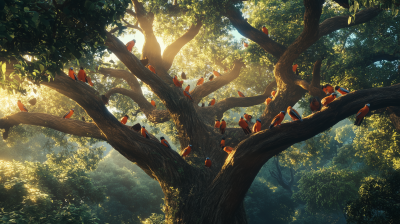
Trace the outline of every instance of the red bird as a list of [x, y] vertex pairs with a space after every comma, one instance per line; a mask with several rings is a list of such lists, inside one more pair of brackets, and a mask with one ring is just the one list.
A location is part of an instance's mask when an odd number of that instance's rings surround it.
[[244, 118], [249, 122], [251, 122], [252, 116], [245, 113], [244, 114]]
[[296, 70], [298, 66], [299, 65], [295, 64], [292, 66], [292, 71], [295, 72], [296, 72]]
[[156, 104], [154, 100], [152, 98], [151, 103], [151, 105], [155, 107], [156, 107]]
[[321, 109], [321, 103], [318, 97], [312, 97], [314, 98], [310, 98], [310, 108], [313, 113], [317, 111], [320, 111]]
[[209, 168], [210, 168], [212, 163], [211, 164], [211, 160], [207, 157], [205, 161], [205, 166]]
[[130, 118], [128, 117], [130, 116], [126, 115], [121, 119], [121, 123], [125, 125], [126, 124], [128, 119]]
[[222, 137], [220, 144], [220, 147], [223, 148], [225, 147], [225, 137]]
[[78, 73], [78, 80], [83, 82], [87, 82], [87, 76], [84, 70], [83, 71], [83, 67], [80, 67], [80, 69]]
[[69, 77], [76, 81], [78, 80], [78, 79], [74, 71], [73, 72], [73, 68], [72, 66], [69, 70]]
[[191, 151], [191, 149], [192, 145], [189, 145], [189, 146], [185, 148], [183, 152], [182, 157], [184, 157], [188, 156], [188, 155]]
[[190, 85], [187, 85], [187, 87], [185, 89], [186, 92], [189, 92], [190, 88]]
[[150, 64], [149, 63], [148, 68], [149, 70], [154, 73], [157, 74], [155, 68]]
[[182, 88], [182, 84], [178, 79], [176, 75], [175, 75], [173, 79], [173, 81], [176, 87], [177, 86], [178, 88]]
[[215, 120], [215, 123], [214, 128], [220, 128], [220, 124], [221, 125], [219, 120]]
[[267, 105], [272, 101], [273, 97], [271, 96], [267, 98], [265, 102], [266, 106]]
[[224, 119], [222, 119], [220, 127], [220, 131], [222, 135], [223, 134], [225, 133], [226, 125], [226, 121], [225, 123]]
[[248, 46], [249, 45], [245, 42], [243, 42], [244, 47], [247, 48]]
[[274, 99], [275, 98], [276, 92], [274, 89], [271, 93], [271, 95]]
[[241, 97], [245, 97], [243, 93], [239, 91], [238, 92], [239, 96]]
[[214, 70], [213, 69], [213, 74], [217, 77], [222, 76], [220, 73]]
[[261, 131], [261, 120], [259, 119], [257, 119], [256, 122], [253, 127], [253, 132], [255, 133]]
[[334, 88], [329, 84], [327, 84], [323, 86], [322, 89], [327, 95], [330, 94], [334, 93]]
[[202, 85], [204, 81], [204, 79], [202, 76], [198, 81], [196, 85], [197, 86]]
[[334, 101], [335, 97], [336, 99], [336, 95], [337, 94], [333, 93], [332, 94], [326, 97], [321, 100], [321, 104], [324, 106], [326, 106], [333, 101]]
[[70, 111], [66, 113], [63, 117], [64, 119], [68, 119], [73, 115], [74, 111], [74, 109], [71, 109]]
[[136, 41], [134, 38], [133, 40], [128, 42], [126, 45], [128, 51], [131, 52], [133, 47], [134, 47], [134, 46], [136, 42]]
[[290, 106], [287, 108], [287, 112], [292, 119], [293, 121], [297, 121], [298, 120], [302, 121], [302, 119], [299, 113], [294, 109]]
[[212, 75], [209, 77], [209, 81], [212, 81], [214, 79], [214, 75]]
[[162, 144], [166, 147], [171, 149], [171, 147], [167, 141], [167, 139], [166, 141], [164, 137], [160, 137], [161, 141], [161, 145]]
[[348, 90], [339, 86], [336, 86], [335, 89], [337, 91], [341, 94], [344, 95], [348, 94], [350, 92]]
[[246, 135], [250, 134], [251, 132], [250, 128], [249, 128], [247, 123], [243, 118], [242, 116], [239, 121], [239, 126], [242, 127], [243, 130]]
[[364, 118], [368, 113], [369, 112], [370, 104], [366, 104], [362, 109], [360, 109], [356, 115], [356, 120], [354, 124], [354, 125], [359, 126], [360, 126]]
[[231, 153], [234, 148], [227, 146], [226, 147], [225, 146], [223, 150], [229, 154]]
[[266, 34], [268, 37], [268, 30], [264, 25], [262, 28], [262, 32]]
[[213, 98], [208, 105], [209, 106], [213, 106], [215, 103], [215, 98]]
[[141, 135], [146, 138], [149, 139], [150, 138], [146, 129], [145, 130], [145, 126], [142, 126], [141, 131]]
[[183, 91], [183, 94], [191, 100], [192, 100], [192, 98], [190, 94], [186, 91]]
[[269, 129], [271, 129], [276, 126], [280, 125], [284, 118], [286, 113], [285, 111], [281, 111], [278, 115], [274, 117], [273, 122], [272, 120], [270, 127], [269, 125]]
[[28, 112], [27, 108], [24, 106], [20, 100], [18, 100], [17, 104], [21, 112]]

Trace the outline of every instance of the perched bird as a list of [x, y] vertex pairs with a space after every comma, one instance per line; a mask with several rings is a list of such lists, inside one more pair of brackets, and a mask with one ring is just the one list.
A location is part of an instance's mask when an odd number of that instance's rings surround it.
[[73, 68], [72, 66], [69, 70], [69, 77], [76, 81], [79, 79], [76, 77], [75, 71], [74, 73]]
[[214, 75], [212, 75], [209, 77], [209, 81], [212, 81], [214, 79]]
[[295, 72], [296, 72], [298, 65], [296, 64], [295, 63], [292, 67], [292, 71]]
[[20, 100], [18, 100], [17, 104], [21, 112], [28, 112], [27, 108], [24, 106]]
[[204, 104], [203, 102], [201, 107], [205, 107], [205, 102]]
[[90, 77], [88, 75], [86, 78], [86, 82], [91, 86], [93, 86], [93, 84]]
[[370, 104], [366, 104], [362, 109], [360, 109], [356, 115], [356, 120], [354, 124], [354, 125], [359, 126], [360, 126], [364, 118], [368, 113], [369, 112]]
[[272, 101], [273, 97], [271, 96], [267, 98], [265, 102], [266, 106], [267, 105]]
[[82, 121], [84, 121], [85, 123], [86, 120], [84, 116], [82, 116]]
[[187, 85], [187, 87], [185, 89], [186, 92], [189, 92], [190, 88], [190, 85]]
[[324, 106], [326, 106], [333, 101], [334, 101], [334, 100], [336, 97], [336, 93], [332, 93], [332, 94], [326, 97], [325, 97], [321, 100], [321, 104]]
[[220, 147], [223, 148], [225, 147], [225, 137], [222, 137], [220, 144]]
[[242, 127], [243, 130], [246, 135], [251, 133], [250, 127], [249, 129], [247, 122], [242, 118], [244, 117], [241, 117], [239, 121], [239, 126]]
[[276, 115], [271, 123], [271, 126], [270, 124], [269, 129], [271, 129], [276, 126], [280, 125], [284, 118], [286, 113], [285, 111], [281, 111], [278, 115]]
[[320, 111], [321, 109], [321, 103], [318, 97], [312, 97], [314, 98], [310, 98], [310, 108], [313, 113], [317, 111]]
[[107, 105], [108, 105], [108, 103], [109, 99], [104, 95], [101, 95], [101, 98], [104, 104]]
[[271, 95], [274, 99], [275, 98], [276, 92], [274, 89], [271, 93]]
[[334, 88], [329, 84], [327, 84], [323, 86], [322, 89], [327, 95], [330, 94], [334, 93]]
[[192, 145], [190, 145], [184, 149], [182, 155], [182, 157], [184, 157], [188, 156], [191, 151], [192, 147], [191, 149]]
[[252, 116], [247, 114], [248, 113], [244, 113], [244, 118], [249, 122], [251, 122]]
[[128, 51], [131, 52], [136, 42], [136, 41], [134, 38], [133, 40], [128, 42], [126, 45]]
[[212, 163], [211, 164], [211, 160], [207, 157], [205, 161], [205, 166], [209, 168], [210, 168]]
[[244, 47], [247, 48], [248, 46], [249, 45], [245, 42], [243, 42]]
[[146, 138], [149, 139], [150, 138], [146, 129], [145, 130], [145, 126], [142, 126], [141, 131], [141, 135]]
[[70, 111], [66, 113], [63, 117], [64, 119], [68, 119], [73, 115], [74, 111], [74, 109], [71, 109]]
[[259, 119], [257, 119], [256, 122], [253, 127], [253, 132], [255, 133], [261, 131], [261, 120]]
[[208, 105], [209, 106], [213, 106], [215, 103], [215, 98], [213, 98]]
[[262, 28], [262, 32], [264, 32], [267, 36], [268, 34], [268, 30], [264, 25]]
[[78, 73], [78, 80], [83, 82], [87, 82], [86, 76], [87, 78], [87, 76], [84, 70], [83, 71], [83, 67], [80, 67], [80, 69]]
[[348, 94], [350, 92], [348, 90], [339, 86], [336, 86], [335, 89], [337, 91], [341, 94], [344, 95]]
[[151, 105], [155, 107], [156, 107], [156, 104], [154, 100], [152, 98], [151, 103]]
[[245, 97], [243, 93], [239, 91], [238, 90], [238, 95], [241, 97]]
[[213, 74], [217, 77], [222, 76], [220, 73], [214, 70], [213, 69]]
[[183, 71], [181, 74], [181, 78], [184, 80], [188, 79], [187, 78], [185, 73]]
[[141, 130], [141, 126], [140, 123], [138, 123], [134, 125], [130, 128], [133, 130], [137, 132], [139, 132]]
[[130, 116], [126, 115], [121, 119], [121, 123], [125, 125], [126, 124], [128, 119], [130, 118], [128, 117]]
[[140, 61], [143, 66], [147, 66], [148, 62], [148, 60], [147, 55], [144, 59], [140, 60]]
[[297, 121], [298, 120], [302, 121], [302, 119], [299, 113], [294, 109], [290, 106], [287, 108], [287, 112], [292, 119], [293, 121]]
[[188, 93], [190, 92], [184, 91], [183, 90], [183, 94], [191, 100], [192, 100], [192, 98], [190, 94]]
[[226, 147], [225, 146], [223, 150], [229, 154], [231, 153], [234, 148], [227, 146]]
[[202, 85], [204, 81], [204, 79], [202, 76], [198, 81], [196, 85], [197, 86]]
[[225, 123], [224, 119], [222, 119], [220, 127], [220, 131], [222, 135], [223, 134], [225, 133], [226, 125], [226, 121]]
[[214, 128], [220, 128], [220, 124], [221, 125], [219, 120], [215, 120], [215, 123]]
[[176, 75], [175, 75], [173, 79], [173, 81], [176, 87], [177, 86], [178, 88], [182, 88], [182, 84], [178, 79]]
[[160, 137], [161, 141], [161, 145], [162, 144], [166, 147], [171, 149], [171, 147], [167, 141], [167, 139], [166, 141], [164, 137]]
[[35, 105], [37, 101], [36, 98], [34, 98], [28, 101], [33, 107]]
[[149, 70], [154, 73], [157, 74], [155, 68], [150, 64], [149, 63], [148, 68]]

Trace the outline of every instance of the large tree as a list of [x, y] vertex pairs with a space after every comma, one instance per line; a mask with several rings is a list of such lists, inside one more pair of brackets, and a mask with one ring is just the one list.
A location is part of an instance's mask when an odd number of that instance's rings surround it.
[[[247, 223], [243, 202], [246, 193], [261, 167], [271, 158], [296, 143], [306, 140], [327, 129], [347, 117], [354, 114], [367, 103], [371, 104], [371, 111], [392, 106], [400, 106], [400, 85], [396, 85], [355, 91], [339, 98], [320, 111], [304, 118], [302, 122], [286, 123], [271, 130], [267, 128], [273, 117], [289, 106], [293, 106], [307, 93], [313, 96], [322, 97], [320, 69], [324, 55], [318, 55], [318, 49], [313, 49], [313, 45], [319, 40], [336, 31], [368, 22], [380, 14], [382, 9], [373, 7], [364, 9], [355, 14], [355, 20], [349, 24], [347, 15], [334, 15], [322, 19], [325, 0], [306, 0], [297, 8], [303, 13], [302, 30], [288, 43], [274, 39], [251, 25], [242, 15], [243, 2], [239, 1], [200, 1], [195, 3], [155, 1], [143, 2], [132, 0], [133, 9], [126, 9], [127, 14], [134, 17], [134, 26], [125, 20], [125, 27], [109, 21], [120, 18], [121, 7], [126, 5], [117, 1], [104, 5], [104, 1], [87, 1], [79, 8], [68, 0], [61, 3], [45, 1], [22, 10], [32, 14], [26, 18], [31, 20], [25, 28], [18, 26], [18, 20], [3, 15], [2, 20], [7, 21], [15, 36], [2, 36], [1, 57], [12, 56], [22, 61], [22, 54], [34, 55], [37, 60], [22, 63], [26, 68], [28, 79], [51, 88], [78, 103], [94, 122], [87, 122], [40, 113], [17, 113], [0, 119], [0, 128], [5, 129], [5, 137], [11, 127], [21, 124], [35, 125], [54, 129], [68, 134], [99, 139], [107, 142], [130, 161], [134, 162], [151, 177], [158, 181], [165, 195], [165, 211], [167, 223]], [[228, 25], [227, 20], [242, 35], [254, 42], [253, 46], [263, 49], [274, 62], [275, 66], [270, 66], [276, 79], [266, 86], [263, 94], [244, 98], [231, 97], [224, 99], [209, 107], [201, 107], [197, 104], [210, 94], [227, 85], [239, 77], [245, 64], [240, 58], [223, 63], [223, 59], [216, 57], [214, 63], [222, 68], [231, 67], [224, 75], [195, 88], [191, 93], [192, 101], [183, 95], [183, 91], [175, 86], [170, 75], [174, 59], [183, 47], [195, 38], [204, 24], [212, 27], [209, 31], [219, 35], [219, 29]], [[146, 139], [126, 125], [121, 124], [118, 120], [106, 107], [99, 92], [82, 82], [75, 82], [61, 70], [62, 64], [82, 54], [93, 54], [97, 46], [105, 46], [125, 65], [128, 70], [120, 70], [109, 68], [98, 68], [97, 73], [124, 80], [130, 88], [114, 88], [104, 94], [107, 98], [116, 93], [124, 95], [135, 101], [149, 121], [155, 123], [173, 121], [182, 150], [190, 144], [193, 148], [189, 158], [183, 159], [176, 151], [166, 148], [155, 138]], [[226, 144], [235, 148], [228, 156], [218, 145], [222, 135], [213, 128], [215, 118], [220, 119], [227, 110], [237, 107], [248, 107], [263, 103], [274, 87], [277, 91], [274, 100], [266, 107], [260, 117], [263, 125], [261, 132], [245, 136], [240, 128], [228, 127], [225, 134]], [[156, 13], [164, 13], [179, 22], [171, 23], [179, 27], [180, 17], [186, 16], [187, 30], [162, 51], [154, 31], [154, 25]], [[158, 74], [150, 72], [126, 47], [117, 37], [117, 33], [128, 26], [143, 33], [145, 40], [141, 55], [147, 58]], [[313, 68], [311, 81], [292, 72], [292, 63], [311, 48], [318, 59]], [[141, 83], [145, 84], [159, 99], [165, 109], [155, 109], [142, 94]], [[28, 28], [44, 26], [45, 20], [51, 25], [43, 27], [47, 35], [37, 35], [29, 40], [18, 32], [40, 32]], [[399, 60], [398, 56], [378, 57], [369, 57], [370, 62], [385, 59]], [[92, 22], [98, 18], [89, 14], [111, 12], [100, 17], [98, 27]], [[210, 157], [213, 163], [211, 168], [204, 167], [205, 157]], [[11, 1], [6, 1], [4, 9], [13, 14]], [[12, 63], [7, 63], [7, 76], [14, 68]], [[117, 25], [114, 29], [104, 30], [107, 24]], [[18, 45], [19, 41], [31, 41], [31, 45]], [[57, 63], [59, 54], [69, 56]], [[21, 13], [18, 3], [14, 13]], [[87, 13], [81, 14], [80, 8], [88, 9]], [[51, 46], [46, 54], [46, 44]], [[54, 37], [57, 41], [49, 43]], [[104, 45], [99, 42], [104, 38]]]

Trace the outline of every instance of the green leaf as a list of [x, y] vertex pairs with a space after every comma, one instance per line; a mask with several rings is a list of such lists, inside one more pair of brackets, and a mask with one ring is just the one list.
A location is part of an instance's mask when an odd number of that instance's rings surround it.
[[41, 63], [40, 65], [39, 63], [40, 71], [43, 72], [45, 68], [44, 67]]
[[24, 7], [24, 11], [27, 12], [29, 12], [30, 8], [29, 10], [29, 7]]
[[6, 72], [6, 63], [5, 61], [2, 65], [2, 72], [4, 76]]
[[350, 25], [351, 21], [351, 16], [349, 16], [348, 21], [348, 25]]
[[32, 20], [37, 28], [38, 25], [39, 23], [39, 14], [37, 12], [33, 12], [33, 15]]

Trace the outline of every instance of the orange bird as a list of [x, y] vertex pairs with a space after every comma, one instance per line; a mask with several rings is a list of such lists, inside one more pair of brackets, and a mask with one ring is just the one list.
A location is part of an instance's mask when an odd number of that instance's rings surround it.
[[225, 123], [224, 119], [222, 119], [220, 127], [220, 131], [222, 135], [223, 134], [225, 133], [226, 125], [226, 121]]
[[126, 115], [121, 119], [121, 123], [125, 125], [126, 124], [128, 119], [130, 118], [128, 117], [130, 116]]
[[209, 106], [213, 106], [215, 103], [215, 98], [213, 98], [208, 105]]
[[334, 88], [329, 84], [327, 84], [323, 86], [322, 89], [327, 95], [330, 94], [334, 93]]
[[142, 126], [141, 131], [141, 135], [146, 138], [149, 139], [150, 138], [146, 129], [145, 130], [145, 126]]
[[217, 77], [222, 76], [220, 73], [214, 70], [213, 69], [213, 74]]
[[162, 144], [166, 147], [171, 149], [171, 147], [167, 141], [167, 139], [166, 141], [164, 137], [160, 137], [161, 141], [161, 145]]
[[21, 112], [28, 112], [28, 111], [25, 106], [24, 106], [20, 100], [18, 100], [17, 104]]
[[66, 113], [63, 117], [64, 119], [68, 119], [73, 115], [74, 111], [74, 109], [71, 109], [70, 111]]
[[212, 163], [211, 164], [211, 160], [207, 157], [205, 161], [205, 166], [209, 168], [210, 168]]
[[83, 71], [83, 67], [80, 67], [80, 69], [78, 73], [78, 80], [83, 82], [87, 82], [86, 76], [87, 78], [87, 76], [84, 70]]
[[76, 81], [78, 80], [74, 71], [73, 72], [73, 68], [72, 66], [69, 70], [69, 77]]
[[181, 78], [185, 80], [186, 79], [187, 79], [186, 75], [183, 71], [181, 74]]
[[212, 81], [214, 79], [214, 75], [212, 75], [209, 77], [209, 81]]
[[184, 157], [188, 156], [188, 155], [191, 151], [191, 149], [192, 145], [189, 145], [189, 146], [185, 148], [183, 152], [182, 157]]
[[360, 126], [365, 116], [368, 114], [369, 110], [370, 104], [366, 104], [362, 109], [360, 109], [356, 115], [356, 120], [354, 124], [354, 125], [359, 126]]
[[202, 76], [198, 81], [196, 85], [197, 86], [202, 85], [204, 81], [204, 79]]
[[185, 89], [186, 92], [189, 92], [190, 88], [190, 85], [187, 85], [187, 87]]
[[255, 133], [261, 131], [261, 120], [259, 119], [257, 119], [256, 122], [253, 127], [253, 132]]
[[219, 120], [215, 120], [215, 123], [214, 128], [220, 128], [220, 124], [221, 125]]
[[267, 98], [265, 102], [266, 106], [267, 105], [272, 101], [273, 97], [271, 96]]
[[154, 100], [152, 98], [151, 102], [151, 106], [152, 104], [155, 108], [156, 106], [156, 104]]
[[148, 68], [149, 70], [154, 73], [157, 74], [155, 68], [150, 64], [149, 63]]
[[275, 97], [276, 91], [274, 90], [271, 92], [271, 95], [274, 99]]
[[320, 111], [321, 107], [321, 105], [320, 101], [318, 97], [312, 97], [314, 98], [310, 98], [310, 108], [313, 113], [317, 111]]
[[220, 144], [220, 147], [223, 148], [225, 147], [225, 137], [222, 137]]
[[252, 116], [245, 113], [244, 114], [244, 118], [249, 122], [251, 122]]
[[229, 154], [231, 153], [234, 148], [227, 146], [226, 147], [225, 146], [223, 150]]
[[243, 130], [246, 135], [251, 133], [250, 127], [249, 129], [247, 122], [242, 118], [244, 117], [241, 117], [239, 121], [239, 126], [242, 127]]
[[175, 75], [173, 79], [174, 84], [179, 88], [182, 88], [182, 83], [180, 82], [179, 81], [176, 75]]
[[183, 94], [191, 100], [192, 100], [192, 98], [190, 94], [186, 91], [183, 91]]
[[297, 121], [298, 120], [302, 121], [302, 119], [298, 112], [290, 106], [287, 108], [287, 112], [292, 119], [293, 121]]
[[86, 82], [91, 86], [93, 86], [93, 84], [90, 77], [88, 75], [86, 78]]
[[243, 93], [239, 91], [238, 92], [239, 96], [241, 97], [245, 97]]
[[348, 94], [350, 92], [348, 90], [339, 86], [336, 86], [335, 89], [337, 91], [341, 94], [344, 95]]
[[278, 115], [274, 117], [273, 122], [272, 120], [270, 127], [269, 125], [269, 129], [271, 129], [276, 126], [280, 125], [284, 118], [286, 113], [285, 111], [281, 111]]
[[128, 42], [126, 45], [128, 51], [131, 52], [136, 42], [136, 41], [134, 38], [133, 40]]
[[337, 94], [333, 93], [332, 94], [322, 99], [321, 102], [323, 106], [326, 106], [333, 101], [334, 101], [335, 97], [336, 99], [336, 95]]
[[292, 71], [295, 72], [296, 72], [296, 70], [298, 66], [299, 65], [295, 64], [292, 66]]
[[245, 42], [243, 42], [244, 47], [247, 48], [248, 46], [249, 45]]
[[268, 30], [264, 25], [262, 28], [262, 32], [264, 32], [267, 36], [268, 34]]

